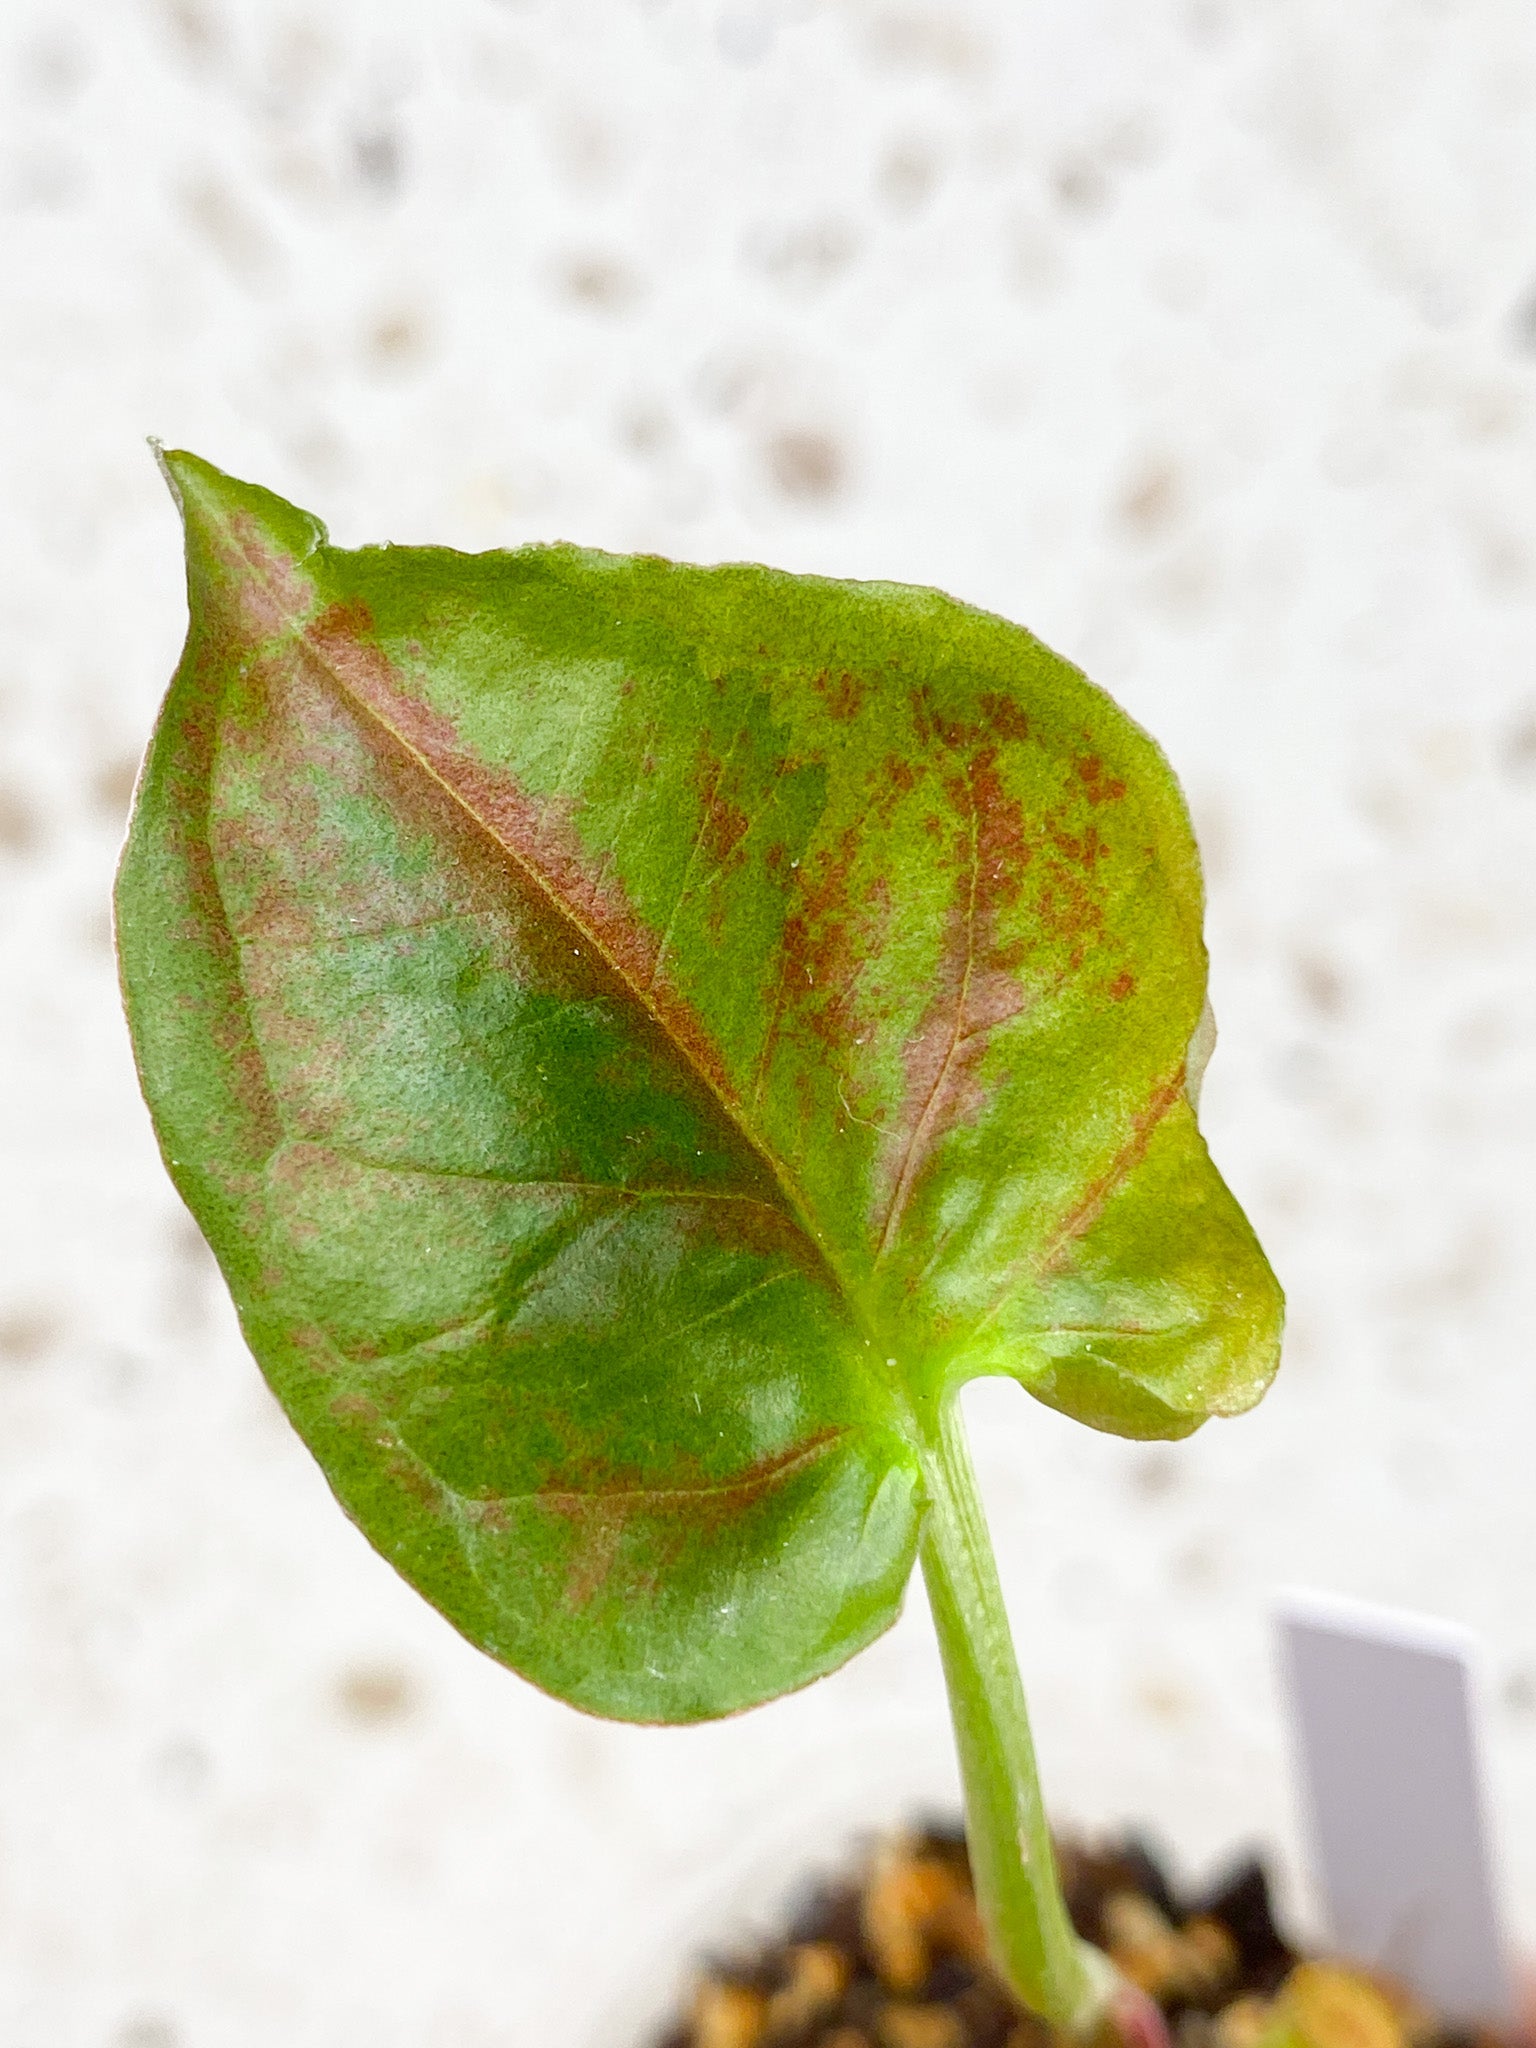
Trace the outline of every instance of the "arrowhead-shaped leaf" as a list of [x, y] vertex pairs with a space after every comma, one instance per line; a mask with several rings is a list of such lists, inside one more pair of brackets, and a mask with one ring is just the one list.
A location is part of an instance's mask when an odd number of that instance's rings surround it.
[[1179, 791], [1158, 749], [1103, 694], [1023, 631], [925, 590], [613, 557], [557, 545], [474, 557], [428, 548], [333, 549], [308, 515], [183, 453], [165, 459], [187, 523], [192, 629], [148, 759], [117, 893], [123, 978], [141, 1073], [170, 1169], [222, 1262], [255, 1354], [347, 1509], [382, 1552], [476, 1643], [564, 1699], [624, 1719], [693, 1720], [755, 1703], [832, 1669], [894, 1619], [923, 1512], [919, 1454], [934, 1401], [962, 1378], [1000, 1372], [1096, 1428], [1172, 1437], [1257, 1399], [1276, 1360], [1279, 1291], [1197, 1133], [1186, 1068], [1205, 990], [1198, 860]]

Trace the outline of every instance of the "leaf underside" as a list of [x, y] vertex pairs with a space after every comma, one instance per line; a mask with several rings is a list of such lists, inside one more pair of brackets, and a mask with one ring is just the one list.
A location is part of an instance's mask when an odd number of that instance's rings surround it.
[[923, 1415], [954, 1384], [998, 1372], [1095, 1428], [1173, 1437], [1259, 1398], [1278, 1351], [1279, 1290], [1197, 1133], [1185, 1068], [1205, 995], [1198, 860], [1178, 788], [1157, 748], [1107, 697], [1022, 630], [928, 591], [541, 547], [474, 557], [428, 548], [333, 549], [310, 516], [183, 453], [164, 458], [187, 525], [191, 631], [147, 760], [117, 891], [122, 977], [142, 1080], [171, 1172], [220, 1259], [254, 1352], [344, 1505], [375, 1545], [474, 1642], [563, 1699], [622, 1719], [692, 1720], [749, 1706], [833, 1669], [895, 1618], [916, 1549]]

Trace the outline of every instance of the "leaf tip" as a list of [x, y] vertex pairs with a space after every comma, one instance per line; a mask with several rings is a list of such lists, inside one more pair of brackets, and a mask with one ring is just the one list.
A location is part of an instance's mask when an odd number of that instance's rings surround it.
[[181, 514], [186, 534], [189, 560], [223, 553], [225, 541], [237, 534], [257, 537], [275, 552], [301, 563], [327, 542], [326, 529], [318, 519], [260, 485], [235, 478], [189, 450], [168, 448], [151, 436], [149, 444]]

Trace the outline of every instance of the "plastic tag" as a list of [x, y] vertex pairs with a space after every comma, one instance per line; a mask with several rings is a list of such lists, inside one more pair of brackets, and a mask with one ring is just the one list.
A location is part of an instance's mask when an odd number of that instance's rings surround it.
[[1501, 1929], [1482, 1798], [1470, 1673], [1477, 1640], [1467, 1631], [1435, 1620], [1315, 1593], [1290, 1590], [1277, 1598], [1281, 1653], [1319, 1885], [1337, 1952], [1396, 1978], [1453, 2022], [1501, 2024], [1512, 2018], [1515, 2000]]

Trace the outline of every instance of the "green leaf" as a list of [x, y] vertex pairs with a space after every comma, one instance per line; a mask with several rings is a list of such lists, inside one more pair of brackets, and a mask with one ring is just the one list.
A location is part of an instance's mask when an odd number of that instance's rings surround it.
[[143, 1083], [170, 1171], [221, 1260], [254, 1352], [347, 1510], [377, 1547], [473, 1641], [563, 1699], [618, 1718], [687, 1721], [759, 1702], [835, 1667], [894, 1619], [914, 1557], [935, 1403], [962, 1379], [999, 1372], [1099, 1429], [1172, 1437], [1257, 1400], [1275, 1366], [1281, 1298], [1248, 1226], [1209, 1161], [1187, 1092], [1187, 1056], [1205, 994], [1198, 859], [1178, 787], [1157, 748], [1107, 697], [1022, 630], [929, 591], [540, 547], [473, 557], [431, 548], [332, 549], [312, 517], [183, 453], [164, 458], [186, 522], [192, 628], [148, 758], [117, 891], [122, 978]]

